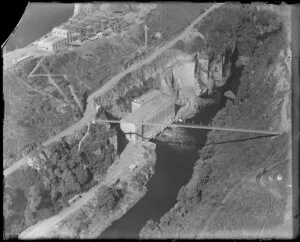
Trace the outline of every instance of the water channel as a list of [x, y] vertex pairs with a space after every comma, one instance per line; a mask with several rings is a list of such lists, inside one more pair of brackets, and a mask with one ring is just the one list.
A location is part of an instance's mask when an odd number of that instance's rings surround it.
[[[153, 141], [156, 145], [157, 160], [155, 169], [155, 173], [147, 184], [147, 193], [139, 202], [122, 217], [105, 230], [98, 238], [103, 239], [138, 239], [140, 230], [145, 226], [146, 222], [151, 219], [156, 222], [176, 204], [176, 199], [178, 191], [183, 185], [187, 184], [192, 175], [194, 164], [198, 158], [198, 150], [205, 144], [208, 130], [176, 128], [178, 129], [166, 130]], [[221, 108], [225, 105], [226, 99], [224, 96], [224, 91], [231, 90], [236, 94], [243, 68], [242, 66], [235, 66], [238, 56], [237, 50], [231, 58], [233, 64], [231, 68], [231, 76], [227, 81], [226, 85], [220, 88], [219, 92], [212, 95], [213, 100], [217, 100], [214, 105], [201, 108], [194, 118], [186, 121], [188, 123], [202, 124], [206, 125], [210, 123], [212, 119]], [[168, 138], [165, 137], [164, 133], [168, 133]], [[179, 139], [177, 134], [179, 133]]]
[[[172, 134], [169, 138], [162, 139], [163, 134], [151, 141], [156, 144], [157, 160], [155, 169], [155, 173], [147, 184], [147, 192], [144, 198], [143, 198], [120, 219], [116, 221], [106, 230], [101, 234], [99, 238], [104, 239], [121, 238], [130, 239], [128, 238], [137, 239], [140, 231], [149, 219], [157, 221], [168, 211], [175, 205], [177, 194], [180, 188], [188, 182], [192, 175], [193, 168], [194, 164], [198, 157], [198, 150], [202, 147], [206, 140], [207, 130], [183, 129], [179, 129], [166, 130], [165, 133]], [[194, 118], [188, 122], [200, 123], [207, 124], [220, 108], [220, 104], [205, 109]], [[172, 139], [173, 132], [180, 133], [180, 138]]]

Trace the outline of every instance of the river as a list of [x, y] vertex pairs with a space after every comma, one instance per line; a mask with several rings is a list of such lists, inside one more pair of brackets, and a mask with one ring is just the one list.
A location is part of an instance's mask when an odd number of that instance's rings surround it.
[[[207, 130], [201, 130], [176, 128], [178, 129], [167, 130], [153, 141], [157, 146], [156, 150], [157, 154], [157, 160], [155, 169], [155, 173], [147, 184], [147, 192], [144, 198], [143, 198], [120, 219], [115, 222], [98, 237], [101, 239], [111, 239], [115, 238], [134, 239], [138, 239], [139, 233], [142, 228], [146, 223], [150, 219], [157, 221], [175, 205], [177, 194], [180, 188], [188, 182], [192, 175], [194, 164], [198, 157], [198, 150], [203, 146], [206, 141]], [[210, 122], [211, 119], [220, 108], [220, 105], [214, 105], [199, 112], [197, 116], [190, 121], [206, 124]], [[174, 133], [180, 134], [174, 139], [172, 137]], [[168, 134], [167, 139], [165, 134]], [[183, 145], [181, 142], [184, 140]]]
[[22, 48], [51, 31], [53, 27], [57, 26], [65, 22], [73, 15], [74, 9], [74, 4], [43, 3], [30, 3], [26, 9], [25, 13], [22, 17], [18, 27], [16, 31], [10, 35], [9, 39], [5, 46], [5, 50], [9, 52], [14, 50], [18, 48]]
[[[152, 142], [156, 143], [157, 160], [155, 169], [155, 173], [147, 184], [147, 193], [139, 202], [122, 217], [105, 230], [98, 238], [101, 239], [138, 239], [140, 230], [145, 226], [147, 221], [151, 219], [156, 222], [176, 204], [176, 199], [179, 189], [184, 185], [188, 183], [192, 176], [193, 168], [195, 162], [198, 158], [198, 152], [206, 141], [208, 130], [194, 129], [188, 129], [178, 128], [171, 130], [166, 130], [154, 140]], [[211, 106], [201, 108], [195, 117], [186, 121], [189, 123], [202, 124], [206, 125], [210, 123], [218, 111], [225, 106], [226, 99], [224, 96], [224, 92], [231, 89], [236, 95], [242, 73], [243, 67], [234, 65], [238, 58], [238, 52], [236, 48], [231, 58], [232, 65], [231, 68], [231, 74], [225, 86], [219, 89], [219, 93], [210, 97], [215, 100], [215, 104]], [[169, 134], [167, 139], [164, 134]]]

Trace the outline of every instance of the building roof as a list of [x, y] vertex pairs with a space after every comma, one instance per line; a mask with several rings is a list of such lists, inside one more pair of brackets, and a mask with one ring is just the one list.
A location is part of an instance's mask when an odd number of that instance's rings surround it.
[[52, 35], [40, 41], [41, 42], [46, 43], [50, 43], [54, 44], [64, 39], [66, 39], [66, 37]]
[[157, 97], [147, 102], [141, 107], [135, 111], [136, 112], [131, 113], [124, 118], [121, 121], [126, 123], [129, 122], [142, 122], [149, 119], [151, 117], [161, 109], [167, 104], [171, 102], [175, 102], [175, 97], [164, 94], [160, 93], [162, 92], [157, 91], [161, 95], [157, 95]]
[[151, 99], [156, 97], [156, 96], [161, 94], [161, 92], [160, 91], [151, 89], [151, 90], [147, 92], [141, 96], [137, 98], [133, 99], [133, 102], [140, 104], [150, 101]]
[[53, 30], [56, 29], [54, 30], [59, 30], [62, 31], [60, 30], [67, 31], [66, 27], [65, 29], [65, 25], [62, 25], [58, 27], [54, 27]]

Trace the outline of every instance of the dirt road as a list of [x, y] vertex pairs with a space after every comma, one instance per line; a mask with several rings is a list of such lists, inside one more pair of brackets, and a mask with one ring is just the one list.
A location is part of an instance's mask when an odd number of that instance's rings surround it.
[[[83, 118], [73, 125], [60, 133], [52, 137], [41, 145], [46, 146], [56, 141], [65, 136], [72, 134], [74, 131], [79, 129], [91, 121], [92, 121], [95, 116], [94, 99], [100, 96], [108, 91], [112, 88], [124, 77], [128, 74], [151, 62], [152, 61], [174, 45], [180, 40], [190, 33], [196, 24], [209, 14], [212, 11], [222, 6], [225, 3], [216, 3], [209, 8], [202, 14], [197, 18], [180, 34], [173, 39], [168, 42], [145, 59], [131, 66], [111, 79], [98, 90], [93, 93], [88, 97], [86, 109]], [[4, 170], [4, 176], [8, 175], [22, 166], [25, 165], [28, 158], [26, 155], [25, 157], [21, 159], [10, 167]]]
[[111, 89], [124, 77], [128, 74], [136, 70], [149, 63], [159, 56], [164, 52], [170, 48], [187, 35], [193, 29], [195, 25], [205, 17], [212, 11], [217, 8], [221, 7], [224, 3], [217, 3], [210, 7], [206, 12], [201, 15], [188, 26], [183, 32], [167, 43], [162, 47], [158, 49], [147, 58], [146, 59], [134, 64], [122, 72], [118, 74], [111, 79], [98, 90], [93, 93], [88, 97], [86, 110], [83, 118], [78, 122], [64, 131], [48, 140], [45, 144], [45, 146], [57, 140], [62, 137], [63, 137], [72, 133], [76, 130], [80, 128], [86, 123], [92, 120], [95, 115], [94, 104], [94, 99], [102, 95], [107, 92]]

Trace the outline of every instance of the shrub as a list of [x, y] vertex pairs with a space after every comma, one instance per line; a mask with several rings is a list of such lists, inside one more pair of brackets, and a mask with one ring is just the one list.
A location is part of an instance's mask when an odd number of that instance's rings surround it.
[[213, 156], [214, 152], [214, 144], [208, 144], [210, 145], [205, 145], [202, 149], [198, 151], [199, 157], [200, 158], [204, 160], [208, 160], [209, 159]]
[[98, 190], [98, 198], [97, 196], [98, 202], [98, 207], [101, 212], [105, 215], [106, 215], [110, 212], [113, 211], [120, 200], [124, 195], [123, 190], [119, 189], [118, 189], [115, 187], [109, 187], [105, 185]]

